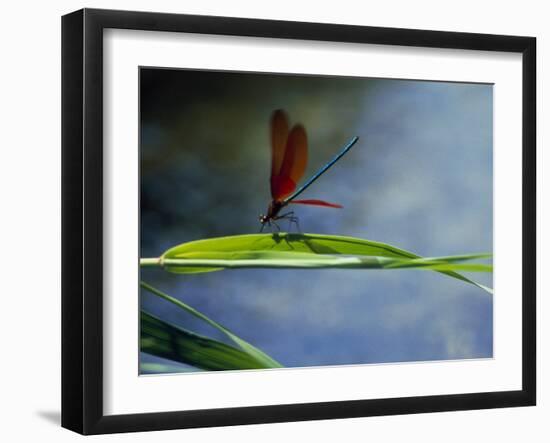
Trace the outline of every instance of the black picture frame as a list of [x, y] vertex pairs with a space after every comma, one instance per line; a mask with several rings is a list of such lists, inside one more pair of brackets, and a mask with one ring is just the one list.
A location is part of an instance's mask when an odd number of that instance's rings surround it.
[[[536, 405], [536, 84], [536, 38], [526, 37], [402, 29], [157, 13], [83, 9], [64, 16], [62, 20], [62, 426], [83, 434], [92, 434], [326, 419]], [[523, 185], [522, 344], [522, 389], [514, 391], [309, 403], [121, 415], [104, 415], [103, 410], [103, 345], [102, 341], [103, 309], [102, 291], [103, 241], [103, 149], [102, 145], [103, 129], [103, 31], [108, 28], [309, 40], [509, 52], [522, 54], [523, 75], [522, 120]]]

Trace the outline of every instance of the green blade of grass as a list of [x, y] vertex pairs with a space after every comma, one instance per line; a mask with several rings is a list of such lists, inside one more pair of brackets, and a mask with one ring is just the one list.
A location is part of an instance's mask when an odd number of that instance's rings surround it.
[[254, 234], [206, 239], [184, 243], [168, 250], [158, 259], [142, 259], [141, 266], [161, 266], [170, 272], [186, 274], [217, 271], [230, 268], [256, 267], [265, 268], [331, 268], [354, 269], [380, 269], [417, 268], [433, 270], [474, 285], [490, 293], [492, 290], [462, 275], [456, 271], [491, 272], [493, 266], [485, 264], [461, 264], [460, 261], [482, 258], [489, 258], [491, 254], [475, 254], [447, 257], [423, 258], [413, 253], [385, 243], [345, 236], [313, 234], [297, 234], [279, 233], [277, 234]]
[[282, 367], [281, 364], [257, 348], [239, 337], [228, 329], [208, 317], [185, 303], [161, 291], [142, 281], [140, 285], [142, 288], [170, 302], [194, 316], [209, 324], [223, 333], [235, 343], [250, 357], [255, 360], [257, 364], [264, 368], [271, 368]]
[[[200, 370], [198, 369], [187, 367], [181, 367], [174, 364], [157, 363], [149, 362], [140, 362], [139, 369], [140, 367], [140, 374], [145, 375], [151, 375], [168, 374], [181, 373], [196, 372]], [[153, 353], [148, 355], [154, 355]]]
[[[193, 368], [184, 368], [173, 364], [157, 363], [149, 363], [141, 362], [139, 365], [139, 373], [142, 375], [152, 375], [169, 374], [173, 374], [189, 372], [197, 372], [200, 370]], [[154, 355], [153, 353], [148, 355]]]
[[[224, 370], [259, 369], [273, 367], [263, 364], [254, 357], [243, 351], [207, 337], [202, 336], [163, 321], [144, 311], [140, 311], [141, 333], [140, 341], [141, 351], [159, 357], [182, 363], [205, 370]], [[144, 369], [149, 371], [153, 369], [157, 372], [183, 372], [178, 370], [168, 370], [161, 364], [156, 366], [144, 366]]]
[[417, 255], [384, 243], [351, 237], [330, 235], [312, 234], [298, 234], [280, 233], [278, 234], [252, 234], [213, 238], [188, 242], [174, 247], [165, 252], [161, 258], [190, 258], [195, 254], [202, 254], [202, 258], [207, 258], [209, 253], [237, 253], [241, 251], [280, 251], [310, 253], [321, 255], [362, 255], [388, 257], [419, 258]]
[[492, 265], [488, 264], [450, 263], [439, 260], [413, 260], [391, 259], [383, 257], [325, 257], [321, 258], [312, 254], [293, 254], [293, 257], [288, 257], [283, 253], [251, 253], [249, 258], [233, 259], [166, 259], [163, 263], [164, 268], [170, 272], [186, 274], [189, 266], [193, 267], [195, 274], [200, 269], [205, 268], [210, 269], [214, 265], [219, 269], [265, 268], [300, 269], [418, 269], [442, 271], [492, 272]]

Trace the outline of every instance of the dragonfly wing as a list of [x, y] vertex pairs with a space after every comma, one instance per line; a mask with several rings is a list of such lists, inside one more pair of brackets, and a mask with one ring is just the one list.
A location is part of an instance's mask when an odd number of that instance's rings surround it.
[[271, 173], [271, 177], [278, 175], [284, 160], [288, 137], [289, 128], [287, 114], [282, 110], [277, 110], [273, 112], [271, 119], [271, 150], [272, 156]]
[[271, 187], [271, 194], [273, 199], [279, 201], [283, 200], [287, 196], [293, 193], [296, 188], [296, 184], [293, 180], [286, 176], [276, 175], [277, 176], [272, 176], [270, 181]]
[[302, 177], [306, 169], [308, 153], [307, 150], [307, 136], [303, 125], [295, 125], [288, 135], [284, 157], [280, 168], [277, 174], [272, 173], [271, 180], [271, 188], [273, 200], [282, 200], [294, 191], [298, 182]]
[[343, 206], [338, 204], [328, 202], [320, 200], [314, 199], [307, 199], [305, 200], [292, 200], [288, 203], [297, 204], [301, 204], [319, 206], [335, 208], [343, 208]]

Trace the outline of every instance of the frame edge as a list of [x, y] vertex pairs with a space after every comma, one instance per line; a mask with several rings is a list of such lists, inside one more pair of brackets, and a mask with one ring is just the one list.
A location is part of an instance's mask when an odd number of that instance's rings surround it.
[[83, 414], [84, 410], [83, 384], [84, 380], [83, 347], [83, 242], [83, 202], [82, 198], [83, 186], [83, 126], [84, 122], [83, 107], [84, 54], [83, 50], [84, 36], [83, 11], [79, 10], [62, 17], [61, 47], [62, 57], [62, 85], [61, 89], [62, 113], [62, 128], [61, 132], [62, 146], [62, 296], [62, 331], [61, 348], [62, 352], [61, 385], [61, 426], [82, 434], [84, 430]]
[[523, 231], [522, 235], [523, 245], [523, 254], [522, 272], [523, 280], [522, 291], [522, 387], [528, 399], [528, 405], [536, 405], [537, 370], [536, 319], [537, 290], [536, 283], [537, 245], [536, 240], [537, 232], [536, 161], [536, 37], [526, 38], [522, 56], [522, 74], [523, 78], [522, 91], [522, 148], [523, 155], [522, 164], [523, 170], [522, 197], [523, 201], [522, 216]]

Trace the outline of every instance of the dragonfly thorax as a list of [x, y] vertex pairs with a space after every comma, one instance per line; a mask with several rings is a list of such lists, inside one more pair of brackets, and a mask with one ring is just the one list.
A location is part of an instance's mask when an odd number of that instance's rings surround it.
[[285, 206], [284, 202], [273, 200], [272, 200], [268, 207], [267, 212], [267, 214], [261, 214], [259, 218], [259, 220], [263, 225], [271, 220], [277, 219], [277, 217], [281, 209]]

